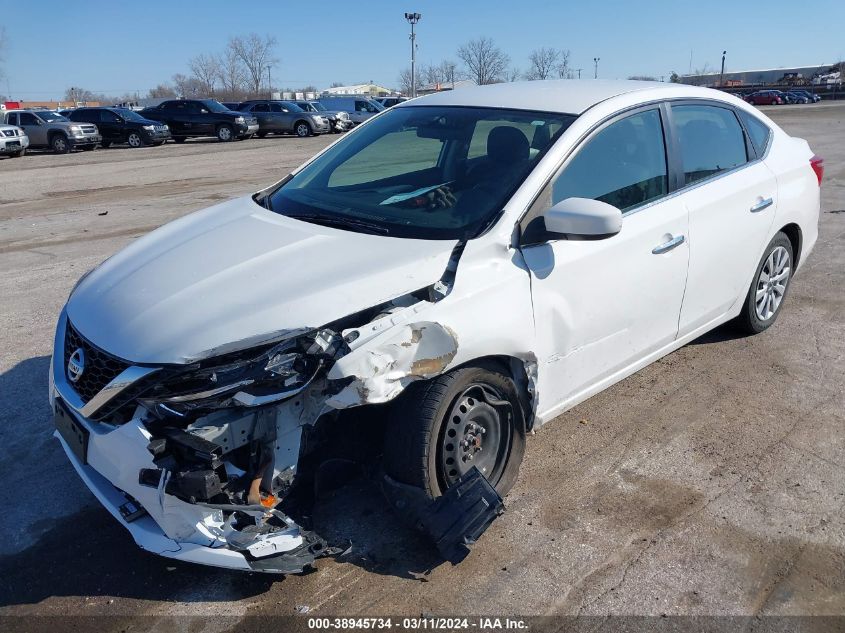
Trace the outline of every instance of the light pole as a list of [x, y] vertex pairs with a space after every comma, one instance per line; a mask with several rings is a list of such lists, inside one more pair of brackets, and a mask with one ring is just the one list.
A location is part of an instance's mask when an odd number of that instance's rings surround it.
[[719, 87], [723, 86], [723, 79], [725, 67], [725, 61], [726, 51], [723, 51], [722, 55], [721, 66], [720, 78]]
[[268, 96], [271, 100], [273, 96], [272, 93], [271, 70], [271, 66], [269, 63], [267, 67], [268, 75], [268, 92], [269, 94]]
[[597, 73], [598, 63], [601, 59], [597, 57], [595, 57], [593, 61], [594, 61], [594, 79], [597, 79]]
[[415, 26], [421, 18], [421, 13], [410, 13], [406, 12], [404, 15], [406, 20], [410, 23], [411, 27], [410, 42], [411, 40], [411, 96], [412, 98], [416, 96], [416, 86], [415, 63]]

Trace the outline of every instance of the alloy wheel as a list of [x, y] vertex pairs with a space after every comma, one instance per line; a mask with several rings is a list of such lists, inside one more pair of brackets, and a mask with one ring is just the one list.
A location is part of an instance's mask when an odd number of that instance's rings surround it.
[[130, 147], [137, 148], [142, 146], [142, 141], [140, 137], [137, 133], [131, 133], [128, 137], [127, 141]]
[[767, 321], [773, 317], [778, 310], [784, 297], [791, 272], [791, 260], [788, 250], [782, 246], [778, 246], [771, 251], [764, 264], [757, 281], [755, 300], [755, 309], [757, 317], [762, 321]]

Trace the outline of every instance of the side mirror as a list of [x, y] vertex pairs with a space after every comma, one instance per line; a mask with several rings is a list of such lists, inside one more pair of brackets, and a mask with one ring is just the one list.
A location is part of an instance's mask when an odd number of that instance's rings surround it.
[[573, 197], [564, 200], [554, 205], [542, 214], [546, 230], [550, 238], [558, 237], [592, 239], [600, 239], [610, 237], [620, 232], [622, 227], [622, 214], [621, 210], [609, 204], [597, 200]]

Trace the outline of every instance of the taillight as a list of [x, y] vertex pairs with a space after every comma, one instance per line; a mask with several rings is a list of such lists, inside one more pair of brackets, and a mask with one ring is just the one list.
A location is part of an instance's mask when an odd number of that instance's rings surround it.
[[810, 160], [810, 164], [817, 177], [819, 186], [821, 185], [822, 180], [824, 172], [824, 159], [818, 155], [814, 155]]

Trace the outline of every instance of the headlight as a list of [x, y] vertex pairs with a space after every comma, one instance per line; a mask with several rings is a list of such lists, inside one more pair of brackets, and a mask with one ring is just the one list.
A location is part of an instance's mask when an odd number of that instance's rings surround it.
[[155, 126], [153, 125], [145, 125], [144, 124], [143, 129], [151, 132], [155, 131]]
[[81, 134], [82, 130], [81, 126], [73, 125], [69, 128], [71, 133], [76, 134]]
[[238, 116], [235, 118], [235, 122], [239, 124], [241, 124], [245, 123], [245, 118], [242, 116]]
[[252, 407], [280, 401], [292, 397], [307, 387], [328, 362], [349, 350], [341, 336], [331, 330], [323, 329], [280, 342], [262, 351], [246, 350], [236, 360], [223, 364], [210, 364], [175, 375], [144, 396], [139, 402], [160, 418], [186, 417], [191, 413], [231, 407]]

